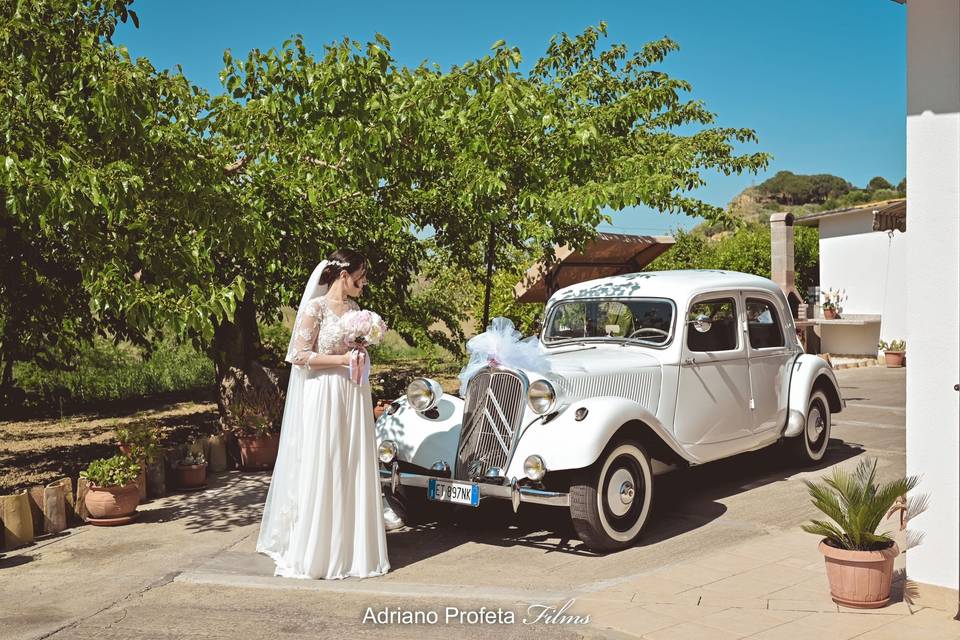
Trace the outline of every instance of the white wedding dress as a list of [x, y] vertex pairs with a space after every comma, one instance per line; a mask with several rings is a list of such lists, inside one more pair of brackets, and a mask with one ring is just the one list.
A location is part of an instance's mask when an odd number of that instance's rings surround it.
[[276, 563], [276, 575], [295, 578], [330, 579], [379, 576], [389, 570], [379, 477], [370, 384], [357, 385], [350, 380], [347, 366], [314, 369], [304, 366], [311, 354], [346, 354], [338, 333], [339, 318], [331, 309], [324, 297], [307, 297], [323, 289], [308, 284], [294, 328], [287, 360], [293, 364], [284, 413], [279, 452], [267, 498], [256, 551], [269, 555]]

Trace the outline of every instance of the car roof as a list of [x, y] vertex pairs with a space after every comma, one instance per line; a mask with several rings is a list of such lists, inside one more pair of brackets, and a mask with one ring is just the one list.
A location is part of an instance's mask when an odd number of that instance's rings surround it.
[[599, 298], [604, 297], [651, 297], [672, 299], [676, 301], [684, 301], [697, 294], [714, 290], [747, 289], [760, 289], [773, 294], [782, 294], [780, 288], [770, 279], [750, 274], [721, 270], [674, 270], [631, 273], [587, 281], [562, 288], [551, 296], [548, 306], [565, 299]]

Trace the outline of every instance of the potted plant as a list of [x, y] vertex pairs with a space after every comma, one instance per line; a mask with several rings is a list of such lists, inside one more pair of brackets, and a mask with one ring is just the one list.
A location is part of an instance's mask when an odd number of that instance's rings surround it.
[[160, 427], [156, 422], [149, 420], [138, 420], [117, 429], [116, 435], [118, 447], [123, 454], [136, 460], [146, 460], [151, 461], [157, 458], [159, 450]]
[[124, 524], [131, 521], [135, 515], [140, 498], [137, 480], [141, 471], [140, 465], [128, 456], [118, 455], [111, 458], [94, 459], [80, 476], [88, 480], [89, 486], [85, 498], [85, 505], [90, 515], [87, 521], [96, 524]]
[[275, 463], [279, 446], [279, 432], [282, 415], [282, 399], [279, 395], [254, 389], [247, 389], [236, 397], [227, 410], [226, 423], [236, 437], [240, 451], [241, 467], [248, 470], [271, 469]]
[[206, 487], [207, 462], [202, 453], [191, 452], [180, 460], [175, 468], [175, 476], [178, 489], [196, 489]]
[[822, 537], [819, 548], [824, 557], [832, 599], [840, 605], [856, 608], [878, 608], [886, 605], [890, 598], [894, 559], [901, 552], [888, 532], [877, 534], [877, 528], [896, 501], [916, 486], [919, 480], [916, 476], [897, 479], [881, 485], [876, 482], [876, 460], [863, 459], [853, 473], [836, 467], [830, 475], [817, 484], [805, 480], [814, 505], [833, 521], [815, 520], [802, 526], [803, 530]]
[[847, 298], [843, 289], [834, 290], [831, 288], [822, 293], [823, 301], [821, 306], [824, 319], [840, 319], [841, 302]]
[[892, 368], [902, 367], [904, 361], [906, 346], [905, 340], [894, 340], [889, 343], [885, 341], [881, 340], [878, 345], [880, 349], [884, 351], [885, 361], [887, 367]]

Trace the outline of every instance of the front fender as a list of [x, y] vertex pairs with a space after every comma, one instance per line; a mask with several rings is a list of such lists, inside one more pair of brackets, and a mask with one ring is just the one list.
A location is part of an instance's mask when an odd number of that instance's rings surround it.
[[445, 393], [437, 404], [437, 415], [433, 418], [418, 412], [409, 404], [405, 395], [394, 402], [399, 406], [393, 414], [384, 413], [376, 424], [377, 443], [387, 439], [392, 440], [398, 445], [398, 459], [429, 469], [432, 464], [439, 460], [447, 461], [452, 467], [457, 449], [463, 413], [463, 399]]
[[[547, 423], [537, 420], [531, 424], [523, 431], [507, 470], [506, 476], [520, 478], [524, 477], [523, 464], [528, 455], [540, 455], [549, 471], [584, 468], [594, 463], [617, 431], [625, 424], [632, 421], [641, 422], [660, 440], [682, 458], [692, 463], [698, 463], [673, 438], [671, 432], [648, 410], [636, 402], [622, 397], [604, 396], [575, 401]], [[580, 422], [575, 419], [576, 410], [584, 406], [588, 411], [586, 418]]]
[[822, 388], [827, 396], [831, 413], [838, 413], [844, 408], [845, 403], [840, 392], [840, 388], [833, 370], [827, 361], [813, 354], [801, 354], [795, 361], [791, 370], [787, 423], [783, 436], [793, 437], [802, 433], [806, 422], [809, 399], [815, 387]]

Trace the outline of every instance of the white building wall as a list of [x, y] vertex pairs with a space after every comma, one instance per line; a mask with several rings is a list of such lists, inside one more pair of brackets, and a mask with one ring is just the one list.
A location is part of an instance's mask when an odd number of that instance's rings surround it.
[[878, 315], [882, 317], [881, 325], [871, 324], [860, 326], [821, 326], [822, 342], [821, 349], [826, 353], [876, 355], [878, 339], [890, 340], [906, 338], [906, 275], [907, 235], [898, 231], [891, 233], [873, 231], [873, 211], [864, 211], [822, 219], [819, 224], [820, 240], [820, 291], [830, 288], [846, 290], [847, 298], [842, 304], [843, 314]]
[[924, 477], [918, 491], [930, 494], [929, 510], [910, 522], [910, 528], [924, 533], [923, 542], [907, 553], [907, 571], [909, 580], [956, 590], [960, 581], [960, 527], [958, 523], [960, 495], [960, 436], [960, 394], [953, 387], [960, 382], [960, 3], [956, 0], [911, 0], [907, 5], [908, 67], [907, 164], [908, 230], [907, 268], [909, 287], [907, 300], [908, 358], [906, 390], [907, 472]]

